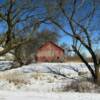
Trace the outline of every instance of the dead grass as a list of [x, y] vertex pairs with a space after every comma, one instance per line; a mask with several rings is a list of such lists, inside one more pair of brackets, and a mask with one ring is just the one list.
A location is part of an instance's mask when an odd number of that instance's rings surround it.
[[37, 80], [42, 80], [42, 79], [45, 75], [43, 73], [35, 72], [31, 74], [31, 77]]
[[84, 81], [80, 80], [82, 81], [74, 81], [70, 84], [69, 84], [64, 87], [64, 91], [68, 91], [81, 92], [90, 92], [88, 93], [94, 92], [98, 92], [95, 90], [97, 90], [99, 86], [98, 86], [91, 81], [85, 80], [87, 81], [82, 80]]
[[57, 78], [53, 76], [55, 75], [47, 73], [45, 73], [35, 72], [31, 74], [31, 77], [35, 79], [36, 80], [47, 80], [49, 84], [50, 83], [53, 83]]
[[22, 84], [28, 84], [29, 82], [25, 76], [25, 74], [24, 73], [14, 72], [12, 73], [5, 73], [0, 75], [0, 79], [2, 80], [6, 80], [10, 83], [14, 83], [15, 85]]

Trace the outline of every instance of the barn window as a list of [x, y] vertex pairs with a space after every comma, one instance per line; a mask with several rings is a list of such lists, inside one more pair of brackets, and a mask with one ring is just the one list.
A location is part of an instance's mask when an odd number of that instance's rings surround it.
[[56, 58], [59, 59], [59, 57]]
[[47, 58], [46, 60], [45, 58], [45, 62], [48, 62]]

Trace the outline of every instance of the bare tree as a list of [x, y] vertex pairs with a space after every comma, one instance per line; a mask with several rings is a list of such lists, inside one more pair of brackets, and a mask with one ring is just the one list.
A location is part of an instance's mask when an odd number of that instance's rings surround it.
[[39, 10], [38, 10], [40, 6], [39, 7], [38, 2], [35, 2], [31, 0], [5, 0], [7, 1], [3, 1], [0, 5], [0, 23], [2, 26], [2, 28], [4, 23], [5, 27], [2, 29], [4, 30], [2, 34], [2, 36], [0, 36], [0, 45], [3, 46], [4, 50], [0, 51], [0, 56], [19, 46], [23, 44], [29, 43], [30, 42], [35, 40], [32, 37], [31, 39], [31, 34], [35, 33], [36, 31], [39, 27], [41, 23], [44, 19], [43, 18], [43, 12], [39, 12]]
[[28, 43], [20, 46], [15, 49], [15, 60], [19, 62], [20, 64], [20, 66], [24, 64], [28, 64], [35, 60], [34, 57], [35, 59], [35, 55], [36, 53], [38, 48], [46, 42], [49, 41], [58, 42], [59, 36], [56, 32], [53, 32], [49, 30], [45, 29], [45, 30], [41, 32], [37, 32], [35, 35], [34, 37], [33, 35], [33, 40], [35, 37], [35, 41], [31, 42]]
[[[81, 59], [85, 64], [89, 70], [94, 80], [94, 82], [98, 83], [100, 79], [99, 78], [99, 72], [100, 64], [99, 60], [98, 60], [94, 50], [95, 49], [94, 46], [97, 45], [99, 46], [100, 35], [95, 29], [97, 28], [93, 26], [99, 23], [93, 18], [97, 18], [97, 17], [96, 13], [98, 8], [98, 4], [99, 2], [100, 5], [100, 2], [95, 1], [97, 0], [92, 0], [86, 1], [88, 0], [82, 0], [82, 2], [79, 0], [54, 0], [53, 2], [47, 3], [46, 2], [46, 6], [49, 18], [49, 22], [52, 23], [59, 29], [64, 32], [64, 33], [72, 38], [72, 47], [74, 51]], [[84, 48], [83, 49], [88, 51], [92, 58], [94, 66], [94, 68], [89, 64], [82, 54], [80, 48]], [[97, 42], [95, 45], [94, 38], [96, 38]], [[50, 8], [52, 4], [52, 11], [50, 12], [51, 9]], [[95, 36], [96, 32], [98, 34]], [[69, 29], [66, 28], [69, 27]]]

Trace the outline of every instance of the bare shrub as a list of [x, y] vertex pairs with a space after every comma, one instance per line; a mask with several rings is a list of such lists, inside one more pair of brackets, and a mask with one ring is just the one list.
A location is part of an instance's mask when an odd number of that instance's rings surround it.
[[70, 82], [72, 83], [64, 87], [66, 89], [63, 91], [69, 91], [82, 92], [95, 92], [95, 91], [97, 87], [97, 85], [90, 81], [72, 81], [74, 82]]
[[80, 92], [92, 92], [96, 87], [96, 85], [91, 82], [87, 81], [81, 81], [83, 82], [79, 82], [77, 85], [77, 90]]
[[22, 84], [27, 84], [29, 83], [25, 80], [17, 77], [18, 78], [12, 78], [6, 79], [10, 82], [8, 83], [14, 83], [15, 85]]

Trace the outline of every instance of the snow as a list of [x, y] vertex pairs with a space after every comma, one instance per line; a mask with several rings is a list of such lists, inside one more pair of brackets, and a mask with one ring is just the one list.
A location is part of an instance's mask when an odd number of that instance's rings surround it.
[[[6, 53], [5, 55], [1, 56], [0, 55], [0, 60], [13, 60], [14, 59], [14, 55], [10, 53]], [[0, 51], [3, 51], [4, 49], [4, 48], [0, 46]]]
[[[1, 70], [0, 75], [0, 89], [3, 90], [15, 90], [28, 91], [45, 92], [59, 91], [63, 91], [65, 86], [71, 84], [71, 81], [72, 83], [73, 79], [77, 79], [81, 78], [78, 73], [79, 72], [88, 72], [88, 70], [86, 66], [82, 63], [75, 63], [71, 62], [69, 63], [36, 63], [28, 65], [23, 66], [19, 68], [14, 69], [5, 71], [3, 73]], [[1, 65], [2, 67], [3, 65], [5, 69], [6, 67], [6, 66], [10, 67], [9, 63], [12, 63], [8, 61], [4, 62], [2, 60]], [[66, 76], [66, 77], [61, 76], [54, 73], [52, 72], [60, 73]], [[88, 74], [90, 75], [89, 72]]]
[[[16, 72], [12, 73], [14, 72], [9, 73], [11, 72], [7, 72], [5, 73], [1, 73], [0, 76], [1, 81], [0, 82], [0, 90], [8, 90], [12, 91], [13, 90], [28, 91], [42, 92], [46, 92], [59, 91], [63, 91], [64, 87], [65, 85], [66, 87], [66, 83], [69, 84], [70, 84], [71, 80], [68, 81], [68, 79], [66, 80], [62, 79], [64, 78], [60, 76], [56, 76], [56, 79], [54, 74], [46, 73], [34, 73], [36, 72], [32, 73], [17, 73], [19, 72], [15, 73]], [[19, 84], [14, 84], [17, 82]]]
[[[55, 72], [63, 74], [68, 77], [73, 78], [77, 78], [75, 79], [80, 78], [78, 76], [80, 75], [77, 75], [81, 72], [84, 73], [88, 73], [88, 77], [90, 77], [90, 75], [89, 71], [86, 66], [85, 64], [81, 63], [75, 63], [72, 62], [68, 63], [36, 63], [28, 65], [23, 66], [20, 68], [14, 69], [10, 71], [13, 72], [11, 71], [15, 72], [19, 72], [28, 73], [35, 72], [50, 73], [54, 73]], [[93, 64], [91, 63], [90, 64], [93, 68]]]
[[81, 71], [88, 71], [87, 67], [82, 63], [38, 63], [36, 64], [32, 64], [23, 66], [20, 68], [14, 69], [14, 70], [28, 73], [29, 72], [37, 71], [40, 72], [50, 72], [50, 69], [53, 69], [55, 71], [59, 71], [63, 72], [67, 74], [71, 73], [75, 73], [76, 71], [74, 70]]
[[[68, 92], [64, 92], [65, 88], [65, 86], [71, 84], [71, 83], [73, 80], [74, 79], [78, 79], [82, 77], [79, 74], [79, 72], [84, 73], [86, 73], [86, 76], [89, 77], [88, 75], [90, 75], [88, 70], [86, 66], [82, 63], [75, 63], [71, 62], [69, 63], [36, 63], [28, 65], [23, 66], [19, 68], [14, 69], [0, 72], [0, 100], [38, 100], [100, 100], [100, 95], [95, 93], [84, 93]], [[0, 63], [1, 69], [10, 68], [10, 66], [12, 62], [10, 61], [1, 61]], [[60, 76], [62, 75], [57, 75], [54, 73], [53, 72], [61, 73], [62, 74], [66, 76], [67, 77]], [[93, 66], [92, 62], [90, 65]]]
[[0, 71], [3, 71], [5, 69], [9, 69], [11, 67], [12, 61], [0, 61]]
[[95, 94], [91, 93], [93, 94], [87, 93], [69, 93], [71, 92], [67, 93], [44, 93], [38, 92], [40, 93], [32, 92], [24, 92], [16, 91], [18, 92], [14, 91], [10, 91], [12, 92], [6, 91], [2, 91], [4, 92], [0, 91], [0, 100], [100, 100], [100, 94]]

